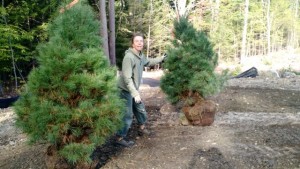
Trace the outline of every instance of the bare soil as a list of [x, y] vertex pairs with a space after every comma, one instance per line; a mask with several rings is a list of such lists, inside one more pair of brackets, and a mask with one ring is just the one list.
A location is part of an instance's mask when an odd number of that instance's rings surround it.
[[[262, 77], [242, 79], [231, 79], [221, 93], [210, 98], [218, 104], [218, 112], [212, 126], [200, 127], [188, 125], [182, 125], [182, 115], [178, 109], [167, 102], [164, 94], [159, 88], [159, 77], [150, 72], [145, 74], [144, 84], [141, 88], [142, 95], [149, 117], [148, 126], [152, 134], [146, 137], [138, 137], [135, 129], [137, 125], [134, 123], [128, 137], [136, 141], [136, 145], [131, 148], [124, 148], [113, 145], [111, 137], [104, 146], [96, 148], [93, 158], [99, 160], [98, 168], [113, 169], [117, 168], [124, 169], [157, 169], [174, 168], [191, 169], [195, 168], [208, 169], [250, 169], [254, 168], [267, 169], [300, 168], [300, 77], [282, 78], [268, 78]], [[47, 145], [41, 143], [31, 146], [26, 145], [26, 136], [20, 131], [14, 127], [14, 119], [15, 115], [12, 109], [1, 109], [0, 116], [0, 168], [5, 169], [46, 168], [44, 159]]]

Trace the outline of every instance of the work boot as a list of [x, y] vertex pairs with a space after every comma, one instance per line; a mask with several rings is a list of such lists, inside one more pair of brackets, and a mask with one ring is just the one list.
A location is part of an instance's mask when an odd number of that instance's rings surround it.
[[138, 131], [138, 135], [141, 136], [148, 136], [152, 133], [150, 131], [145, 128], [141, 129], [143, 128], [139, 128]]
[[131, 147], [136, 143], [132, 141], [127, 141], [122, 138], [117, 138], [115, 143], [118, 145], [120, 145], [126, 147]]

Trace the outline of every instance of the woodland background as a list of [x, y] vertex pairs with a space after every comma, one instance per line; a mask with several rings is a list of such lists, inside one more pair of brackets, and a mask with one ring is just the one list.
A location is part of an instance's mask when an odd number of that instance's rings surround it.
[[[167, 48], [171, 44], [173, 24], [174, 19], [184, 15], [188, 17], [191, 23], [198, 29], [206, 32], [214, 46], [214, 50], [219, 54], [219, 61], [243, 63], [247, 57], [255, 56], [272, 58], [272, 54], [279, 51], [287, 51], [287, 53], [292, 55], [299, 52], [299, 34], [300, 30], [299, 9], [299, 0], [278, 0], [274, 1], [268, 0], [156, 0], [89, 0], [89, 4], [94, 7], [102, 24], [101, 32], [101, 36], [103, 40], [103, 48], [112, 65], [120, 66], [124, 52], [130, 45], [130, 36], [132, 32], [140, 31], [145, 34], [146, 41], [145, 54], [149, 57], [155, 57], [166, 52]], [[48, 40], [47, 29], [48, 23], [56, 16], [60, 14], [59, 10], [61, 5], [69, 4], [72, 0], [66, 0], [62, 1], [56, 0], [1, 0], [0, 37], [0, 86], [17, 86], [25, 82], [27, 76], [31, 69], [37, 66], [36, 58], [37, 54], [36, 49], [37, 45]]]

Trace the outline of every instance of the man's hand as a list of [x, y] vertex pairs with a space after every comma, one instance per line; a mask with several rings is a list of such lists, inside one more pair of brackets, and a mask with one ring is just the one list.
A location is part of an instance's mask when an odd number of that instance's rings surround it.
[[140, 103], [141, 102], [141, 98], [140, 95], [138, 95], [134, 97], [134, 99], [136, 103]]

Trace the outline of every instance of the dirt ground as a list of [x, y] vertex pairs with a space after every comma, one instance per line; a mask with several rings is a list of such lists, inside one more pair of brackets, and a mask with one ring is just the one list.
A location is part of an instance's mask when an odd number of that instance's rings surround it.
[[[292, 169], [300, 168], [300, 76], [285, 78], [275, 78], [263, 77], [236, 79], [231, 79], [221, 93], [210, 98], [218, 104], [218, 110], [215, 121], [212, 126], [200, 127], [181, 124], [182, 114], [167, 102], [164, 94], [158, 87], [159, 83], [157, 73], [145, 73], [144, 84], [141, 88], [142, 96], [147, 108], [149, 118], [148, 126], [152, 133], [149, 137], [137, 137], [135, 122], [128, 136], [136, 141], [136, 145], [131, 148], [123, 148], [112, 145], [110, 140], [102, 147], [98, 147], [93, 156], [100, 161], [97, 167], [107, 169], [165, 169], [169, 168], [180, 169], [255, 169], [281, 169], [285, 168]], [[13, 126], [15, 116], [11, 108], [0, 110], [0, 169], [31, 169], [45, 168], [45, 144], [30, 146], [26, 144], [26, 136]]]

